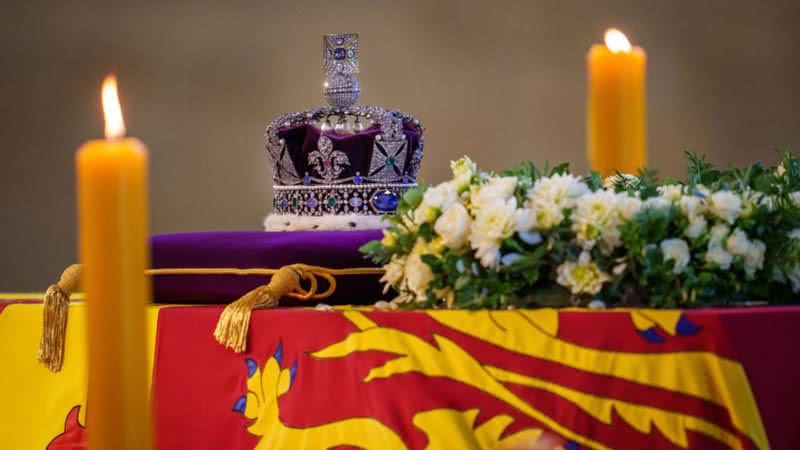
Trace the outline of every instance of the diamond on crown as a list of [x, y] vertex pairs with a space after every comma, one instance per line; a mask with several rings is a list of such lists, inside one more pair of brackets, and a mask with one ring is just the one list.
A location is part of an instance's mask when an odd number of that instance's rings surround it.
[[333, 150], [333, 142], [327, 136], [321, 135], [317, 144], [318, 149], [309, 153], [308, 158], [309, 164], [313, 164], [316, 171], [322, 176], [326, 183], [330, 183], [341, 174], [345, 166], [350, 164], [348, 156], [343, 151]]

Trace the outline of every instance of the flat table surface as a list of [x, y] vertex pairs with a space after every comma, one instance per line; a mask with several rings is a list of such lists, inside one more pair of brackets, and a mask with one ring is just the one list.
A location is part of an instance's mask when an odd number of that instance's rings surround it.
[[[260, 310], [253, 312], [247, 352], [236, 354], [215, 342], [211, 334], [224, 305], [153, 305], [148, 312], [151, 383], [158, 448], [227, 449], [280, 448], [496, 448], [550, 437], [564, 448], [693, 448], [793, 449], [800, 440], [800, 422], [793, 410], [800, 401], [800, 368], [795, 349], [800, 339], [800, 307], [679, 310], [557, 310], [381, 312], [365, 308], [340, 308], [330, 312], [306, 308]], [[6, 296], [0, 303], [0, 394], [11, 407], [0, 412], [2, 448], [60, 449], [85, 447], [86, 372], [85, 306], [77, 301], [70, 305], [64, 369], [52, 374], [36, 362], [42, 312], [39, 300]]]

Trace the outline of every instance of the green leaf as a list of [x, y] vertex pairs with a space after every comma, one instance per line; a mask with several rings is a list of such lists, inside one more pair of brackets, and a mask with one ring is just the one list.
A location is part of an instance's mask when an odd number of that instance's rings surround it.
[[406, 191], [401, 198], [398, 207], [398, 214], [403, 212], [412, 211], [417, 208], [422, 201], [424, 189], [422, 188], [413, 188]]

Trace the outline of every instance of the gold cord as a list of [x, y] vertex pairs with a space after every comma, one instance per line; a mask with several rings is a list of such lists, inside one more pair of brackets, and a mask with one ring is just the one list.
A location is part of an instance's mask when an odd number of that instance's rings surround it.
[[[165, 268], [144, 270], [146, 275], [155, 276], [182, 275], [226, 275], [249, 276], [271, 276], [269, 283], [258, 287], [226, 306], [221, 315], [213, 335], [220, 343], [236, 352], [245, 351], [250, 319], [252, 310], [276, 307], [282, 297], [291, 297], [302, 301], [319, 300], [329, 297], [336, 290], [336, 276], [371, 275], [382, 275], [385, 269], [372, 267], [336, 269], [304, 264], [292, 264], [278, 269], [256, 268], [247, 269], [229, 268]], [[60, 371], [63, 364], [67, 314], [71, 294], [78, 288], [82, 265], [74, 264], [65, 270], [58, 283], [50, 286], [45, 294], [43, 308], [43, 328], [39, 351], [38, 360], [54, 373]], [[318, 277], [324, 279], [328, 285], [326, 290], [318, 293], [319, 285]], [[301, 280], [309, 282], [308, 290], [303, 288]]]

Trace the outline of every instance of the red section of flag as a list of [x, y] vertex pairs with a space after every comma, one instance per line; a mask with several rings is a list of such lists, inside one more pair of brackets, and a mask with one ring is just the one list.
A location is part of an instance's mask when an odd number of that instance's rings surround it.
[[[480, 412], [475, 427], [497, 414], [509, 414], [514, 420], [504, 435], [526, 428], [542, 426], [495, 397], [457, 381], [411, 373], [363, 382], [369, 370], [397, 356], [375, 351], [354, 353], [344, 358], [316, 359], [309, 354], [341, 340], [357, 330], [340, 312], [321, 312], [305, 309], [258, 311], [253, 314], [247, 353], [235, 355], [214, 341], [211, 333], [221, 311], [219, 307], [163, 309], [160, 314], [154, 385], [159, 448], [228, 449], [252, 449], [261, 439], [246, 432], [249, 421], [233, 409], [237, 401], [246, 391], [248, 369], [245, 360], [251, 357], [260, 368], [281, 346], [281, 367], [288, 368], [296, 362], [296, 373], [288, 393], [279, 399], [281, 421], [289, 427], [305, 428], [355, 417], [373, 417], [394, 430], [411, 449], [423, 449], [427, 443], [426, 435], [412, 423], [415, 413], [441, 408], [463, 411], [478, 408]], [[730, 430], [730, 419], [723, 408], [700, 399], [601, 375], [588, 373], [556, 363], [513, 353], [443, 326], [423, 313], [372, 313], [366, 314], [380, 326], [395, 328], [414, 334], [431, 343], [434, 333], [447, 337], [482, 363], [513, 371], [598, 395], [704, 417]], [[536, 389], [508, 386], [540, 411], [580, 434], [615, 447], [632, 442], [641, 442], [636, 448], [670, 449], [675, 447], [655, 430], [648, 435], [637, 432], [616, 414], [610, 425], [604, 424], [563, 398]], [[703, 448], [716, 448], [705, 437], [688, 433], [693, 442], [703, 443]], [[615, 325], [612, 320], [602, 331], [614, 337]], [[562, 314], [562, 324], [569, 330], [571, 318]], [[711, 334], [714, 329], [709, 321], [704, 331]], [[694, 348], [702, 349], [702, 343], [695, 340]], [[582, 340], [582, 336], [576, 332], [572, 338]]]
[[47, 447], [47, 450], [86, 450], [87, 446], [87, 440], [86, 429], [79, 423], [78, 419], [80, 411], [80, 406], [74, 406], [69, 412], [66, 419], [64, 432], [53, 439]]

